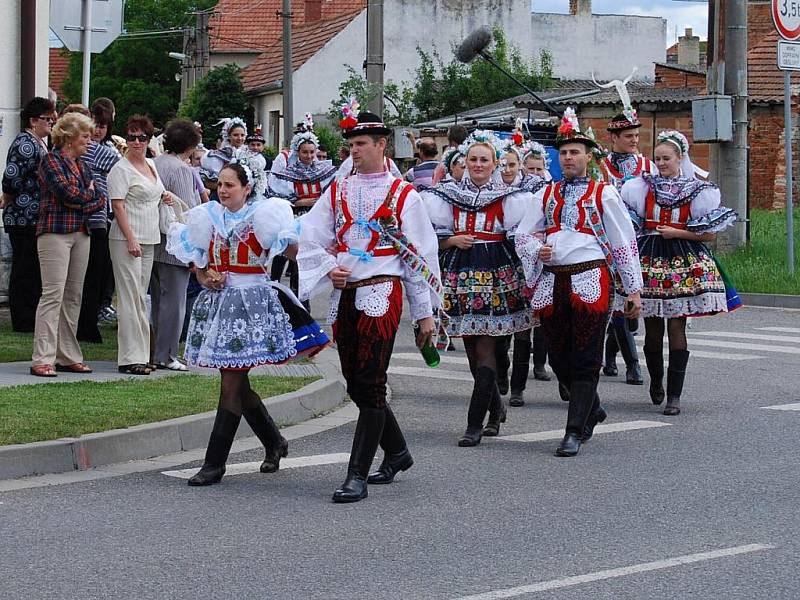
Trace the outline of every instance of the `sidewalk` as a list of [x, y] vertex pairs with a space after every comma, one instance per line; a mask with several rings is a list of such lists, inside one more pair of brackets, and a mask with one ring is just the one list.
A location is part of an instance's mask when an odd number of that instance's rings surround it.
[[[89, 469], [100, 466], [138, 460], [205, 447], [215, 416], [215, 411], [148, 424], [50, 441], [6, 446], [0, 446], [0, 480]], [[297, 391], [266, 399], [264, 403], [277, 423], [282, 426], [303, 422], [340, 406], [346, 399], [345, 387], [340, 375], [336, 350], [328, 348], [308, 363], [261, 367], [253, 370], [253, 374], [279, 376], [321, 376], [320, 380], [314, 382]], [[79, 381], [110, 381], [124, 379], [146, 380], [153, 377], [182, 376], [180, 372], [161, 370], [148, 376], [132, 376], [119, 373], [116, 364], [109, 362], [93, 362], [94, 373], [86, 375], [61, 373], [55, 378], [41, 378], [28, 374], [29, 362], [0, 363], [0, 386], [32, 384], [49, 384]], [[236, 438], [253, 436], [249, 426], [243, 421]], [[216, 376], [217, 370], [191, 368], [189, 372]]]

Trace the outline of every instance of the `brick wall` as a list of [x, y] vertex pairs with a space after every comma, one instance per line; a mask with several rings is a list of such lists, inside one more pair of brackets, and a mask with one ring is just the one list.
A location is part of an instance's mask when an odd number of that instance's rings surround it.
[[656, 65], [655, 68], [655, 88], [658, 89], [691, 87], [700, 90], [705, 89], [706, 85], [706, 79], [705, 75], [696, 74]]

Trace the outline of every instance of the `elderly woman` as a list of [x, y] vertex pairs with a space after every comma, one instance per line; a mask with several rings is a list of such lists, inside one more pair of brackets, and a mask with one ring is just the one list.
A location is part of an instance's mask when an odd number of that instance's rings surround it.
[[[178, 360], [178, 348], [185, 315], [187, 290], [190, 274], [189, 267], [165, 250], [166, 238], [162, 229], [161, 242], [156, 248], [154, 269], [151, 280], [152, 320], [155, 337], [154, 363], [157, 367], [178, 371], [187, 371], [187, 367]], [[176, 119], [167, 125], [164, 136], [164, 152], [153, 161], [166, 190], [176, 195], [187, 209], [193, 208], [202, 202], [195, 185], [194, 171], [187, 161], [200, 141], [200, 135], [192, 122], [185, 119]]]
[[149, 375], [154, 368], [148, 364], [150, 352], [150, 331], [146, 300], [156, 246], [161, 240], [159, 225], [159, 203], [172, 204], [171, 196], [166, 191], [153, 161], [146, 157], [147, 147], [153, 133], [153, 124], [147, 116], [133, 115], [128, 119], [125, 129], [125, 137], [128, 148], [127, 155], [112, 168], [108, 175], [108, 189], [115, 217], [109, 232], [109, 245], [117, 293], [118, 331], [118, 370], [124, 374]]
[[104, 209], [106, 198], [96, 188], [88, 168], [78, 159], [87, 152], [93, 128], [92, 119], [77, 113], [64, 115], [53, 127], [52, 134], [54, 150], [43, 158], [39, 170], [41, 198], [37, 228], [37, 242], [43, 292], [37, 308], [31, 374], [43, 377], [55, 377], [57, 371], [80, 373], [91, 373], [91, 368], [84, 364], [81, 350], [76, 337], [76, 328], [80, 310], [83, 282], [89, 256], [90, 240], [86, 223], [93, 214]]
[[38, 219], [40, 196], [38, 169], [43, 156], [47, 153], [46, 139], [50, 133], [53, 120], [51, 114], [55, 109], [53, 103], [45, 98], [35, 97], [21, 111], [22, 130], [13, 141], [9, 149], [2, 181], [2, 192], [3, 224], [12, 246], [12, 262], [9, 283], [9, 299], [12, 327], [14, 331], [29, 332], [34, 330], [35, 312], [41, 293], [41, 282], [36, 243], [36, 226]]

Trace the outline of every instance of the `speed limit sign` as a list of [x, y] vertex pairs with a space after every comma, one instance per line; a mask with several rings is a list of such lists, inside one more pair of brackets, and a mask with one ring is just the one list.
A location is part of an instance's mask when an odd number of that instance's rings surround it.
[[772, 16], [777, 29], [779, 33], [784, 39], [792, 41], [800, 38], [800, 0], [771, 0]]

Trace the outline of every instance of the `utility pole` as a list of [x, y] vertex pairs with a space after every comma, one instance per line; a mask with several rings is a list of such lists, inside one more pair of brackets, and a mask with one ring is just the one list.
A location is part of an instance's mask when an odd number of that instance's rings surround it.
[[36, 76], [36, 2], [22, 2], [20, 7], [21, 13], [21, 57], [21, 77], [20, 102], [23, 107], [35, 96]]
[[89, 107], [90, 72], [91, 64], [91, 54], [92, 16], [93, 0], [83, 0], [82, 44], [83, 60], [82, 85], [82, 105]]
[[293, 81], [292, 62], [291, 29], [292, 25], [291, 0], [283, 0], [281, 15], [283, 19], [283, 77], [282, 84], [283, 116], [283, 131], [284, 145], [288, 144], [292, 136], [293, 126], [294, 122], [293, 115]]
[[383, 25], [384, 21], [383, 14], [383, 0], [368, 0], [367, 7], [367, 35], [365, 68], [368, 86], [377, 92], [368, 105], [368, 109], [379, 116], [383, 115], [384, 101], [384, 54]]
[[719, 53], [719, 37], [715, 37], [715, 61], [717, 67], [714, 73], [714, 85], [732, 98], [733, 140], [721, 143], [716, 153], [716, 180], [727, 205], [736, 210], [740, 218], [733, 226], [719, 235], [719, 248], [732, 249], [746, 245], [749, 235], [747, 221], [749, 216], [748, 197], [748, 82], [747, 59], [748, 37], [747, 0], [716, 0], [714, 13], [717, 20], [722, 19], [723, 26], [713, 29], [717, 35], [723, 30], [724, 49]]

